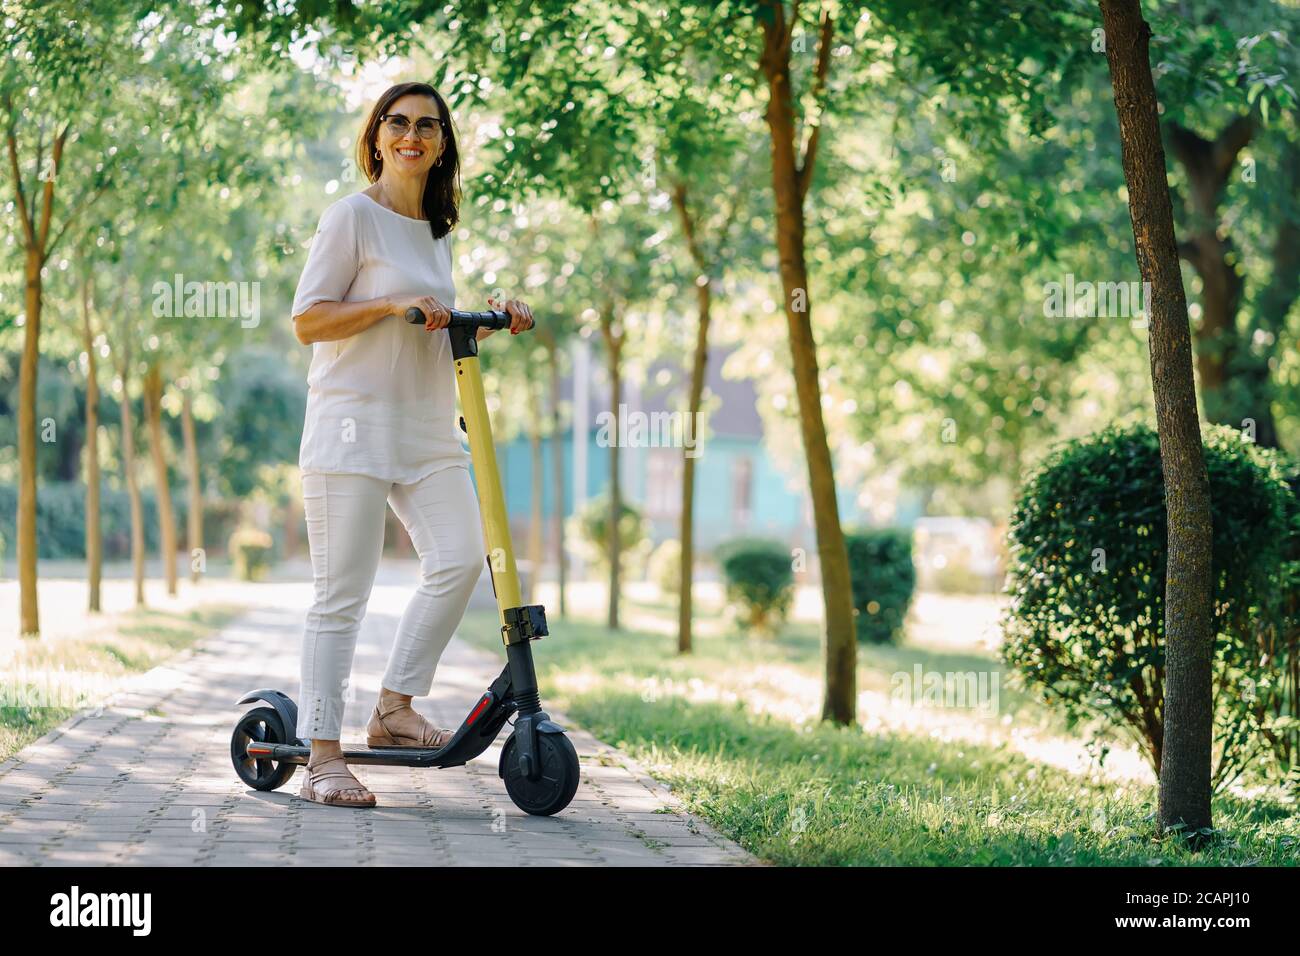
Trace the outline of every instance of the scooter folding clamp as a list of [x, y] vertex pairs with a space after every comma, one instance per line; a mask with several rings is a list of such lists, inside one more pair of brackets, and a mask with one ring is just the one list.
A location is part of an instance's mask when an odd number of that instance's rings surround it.
[[528, 605], [506, 609], [503, 613], [504, 623], [502, 627], [503, 640], [508, 645], [536, 639], [548, 635], [544, 605]]

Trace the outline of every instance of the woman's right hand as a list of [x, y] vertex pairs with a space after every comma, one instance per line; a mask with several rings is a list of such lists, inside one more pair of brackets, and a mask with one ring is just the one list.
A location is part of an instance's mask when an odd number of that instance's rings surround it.
[[425, 330], [430, 331], [447, 328], [450, 323], [451, 314], [450, 309], [433, 296], [422, 296], [418, 297], [392, 297], [392, 314], [404, 317], [408, 310], [416, 307], [425, 317]]

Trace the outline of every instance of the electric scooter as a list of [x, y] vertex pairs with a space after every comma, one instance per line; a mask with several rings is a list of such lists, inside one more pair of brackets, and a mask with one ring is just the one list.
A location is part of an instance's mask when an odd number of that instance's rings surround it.
[[[477, 351], [477, 329], [508, 329], [510, 317], [503, 311], [464, 312], [453, 309], [448, 329], [462, 411], [461, 426], [468, 436], [482, 517], [488, 568], [499, 611], [500, 629], [507, 657], [506, 667], [475, 703], [450, 741], [440, 748], [370, 747], [342, 751], [352, 764], [446, 768], [462, 766], [492, 746], [503, 726], [514, 716], [512, 730], [501, 751], [498, 772], [513, 803], [531, 815], [557, 814], [571, 802], [580, 780], [576, 749], [560, 727], [542, 710], [530, 642], [549, 634], [543, 605], [523, 605], [493, 442]], [[297, 706], [288, 695], [273, 689], [255, 689], [237, 703], [266, 703], [245, 713], [235, 725], [231, 740], [232, 763], [241, 781], [258, 791], [281, 788], [310, 757], [310, 744], [296, 736]], [[425, 316], [414, 307], [404, 317], [413, 324], [425, 322]]]

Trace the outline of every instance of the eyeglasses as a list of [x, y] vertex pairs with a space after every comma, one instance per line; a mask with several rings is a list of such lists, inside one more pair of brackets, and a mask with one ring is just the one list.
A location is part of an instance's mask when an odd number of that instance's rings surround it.
[[[445, 123], [441, 118], [422, 117], [415, 124], [415, 129], [421, 139], [433, 139], [436, 133], [445, 133]], [[390, 132], [397, 137], [405, 136], [411, 126], [411, 120], [406, 116], [399, 113], [391, 113], [380, 117]]]

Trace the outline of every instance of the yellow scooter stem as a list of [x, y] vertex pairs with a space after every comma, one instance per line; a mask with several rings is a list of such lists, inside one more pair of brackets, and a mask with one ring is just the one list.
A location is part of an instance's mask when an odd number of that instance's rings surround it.
[[520, 585], [509, 529], [507, 511], [499, 475], [479, 359], [476, 355], [455, 359], [456, 380], [466, 427], [478, 493], [485, 545], [501, 624], [505, 626], [504, 612], [508, 608], [517, 608], [523, 604]]

